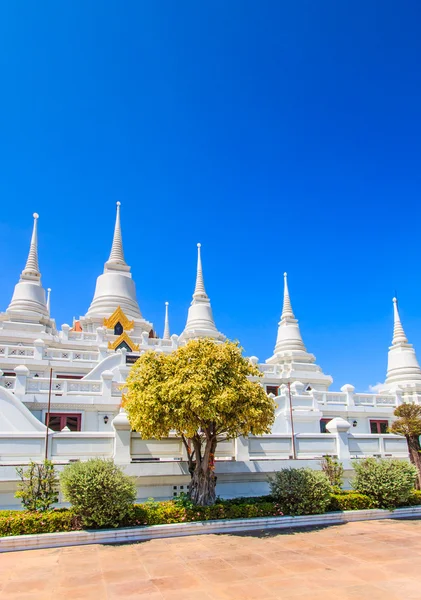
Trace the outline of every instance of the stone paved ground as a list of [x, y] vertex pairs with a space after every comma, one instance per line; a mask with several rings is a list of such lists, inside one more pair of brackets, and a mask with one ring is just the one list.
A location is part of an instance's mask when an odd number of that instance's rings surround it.
[[71, 600], [110, 600], [127, 598], [145, 600], [267, 599], [282, 598], [321, 600], [364, 599], [376, 600], [421, 599], [421, 520], [394, 521], [386, 520], [350, 524], [307, 531], [212, 535], [157, 540], [120, 546], [98, 545], [0, 554], [0, 596], [2, 600]]

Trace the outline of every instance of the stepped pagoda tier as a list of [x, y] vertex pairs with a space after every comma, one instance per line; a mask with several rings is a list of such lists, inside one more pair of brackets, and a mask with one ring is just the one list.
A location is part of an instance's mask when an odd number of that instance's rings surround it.
[[381, 391], [392, 391], [397, 388], [411, 388], [421, 394], [421, 370], [413, 346], [409, 343], [404, 331], [401, 321], [398, 308], [397, 299], [393, 297], [394, 324], [392, 344], [389, 348], [387, 374], [385, 384]]
[[[45, 333], [50, 334], [56, 333], [55, 321], [50, 318], [50, 289], [47, 296], [41, 282], [41, 273], [39, 268], [38, 251], [38, 222], [39, 214], [33, 213], [34, 222], [29, 251], [25, 266], [15, 287], [11, 301], [5, 313], [0, 314], [0, 319], [3, 323], [3, 329], [11, 328], [15, 328], [17, 323], [25, 324], [26, 330], [39, 334]], [[21, 336], [25, 337], [24, 332]]]
[[321, 368], [314, 363], [316, 359], [314, 355], [307, 352], [306, 348], [302, 339], [298, 323], [293, 312], [288, 288], [287, 273], [284, 273], [284, 295], [282, 315], [279, 323], [276, 343], [273, 356], [266, 360], [266, 364], [279, 365], [282, 369], [281, 379], [290, 382], [298, 381], [306, 384], [313, 388], [321, 390], [327, 390], [333, 380], [330, 376], [324, 374]]
[[104, 324], [104, 319], [109, 319], [119, 308], [128, 319], [133, 320], [133, 336], [137, 338], [144, 332], [153, 335], [153, 324], [143, 319], [137, 299], [135, 283], [132, 278], [130, 266], [126, 262], [123, 249], [120, 215], [120, 202], [117, 202], [116, 220], [110, 256], [104, 266], [104, 272], [97, 279], [94, 296], [86, 315], [80, 318], [80, 325], [84, 331], [93, 332]]
[[225, 339], [225, 336], [217, 330], [214, 320], [209, 296], [207, 294], [205, 288], [203, 274], [201, 256], [201, 243], [197, 244], [198, 249], [197, 262], [196, 283], [192, 301], [188, 311], [187, 321], [183, 332], [180, 337], [180, 341], [186, 341], [197, 338], [206, 337], [221, 341]]

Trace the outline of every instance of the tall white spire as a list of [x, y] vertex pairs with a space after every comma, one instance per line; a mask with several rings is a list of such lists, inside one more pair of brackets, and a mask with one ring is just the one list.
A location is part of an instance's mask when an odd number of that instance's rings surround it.
[[287, 277], [287, 273], [284, 273], [284, 292], [282, 314], [279, 322], [276, 343], [273, 356], [266, 360], [266, 363], [278, 365], [281, 370], [281, 377], [290, 382], [300, 382], [304, 384], [309, 384], [317, 389], [326, 390], [332, 382], [332, 378], [324, 374], [321, 368], [315, 364], [315, 355], [308, 353], [302, 339], [297, 320], [292, 309]]
[[49, 317], [49, 310], [47, 306], [45, 291], [41, 284], [41, 274], [39, 269], [38, 254], [38, 242], [37, 227], [39, 215], [36, 213], [33, 214], [34, 221], [29, 251], [25, 266], [21, 274], [19, 281], [15, 287], [12, 299], [6, 311], [13, 319], [17, 321], [21, 319], [37, 322], [47, 323], [46, 319]]
[[205, 290], [203, 275], [201, 256], [201, 245], [199, 242], [197, 245], [198, 252], [197, 259], [197, 268], [196, 279], [195, 290], [192, 298], [208, 298], [207, 294]]
[[421, 392], [421, 370], [412, 344], [409, 344], [402, 325], [398, 308], [397, 299], [393, 298], [393, 305], [394, 321], [392, 345], [389, 348], [387, 373], [384, 390], [389, 390], [397, 386], [405, 388], [407, 386], [411, 387], [416, 386], [417, 390]]
[[397, 304], [397, 298], [392, 299], [393, 304], [394, 316], [394, 323], [393, 336], [392, 345], [396, 346], [401, 343], [407, 343], [408, 341], [404, 332], [401, 322]]
[[[108, 318], [119, 306], [129, 318], [142, 319], [140, 309], [137, 301], [135, 285], [130, 272], [130, 267], [126, 263], [123, 250], [120, 216], [120, 202], [117, 201], [116, 218], [112, 246], [108, 261], [105, 264], [103, 273], [97, 279], [94, 297], [85, 317], [99, 319]], [[152, 324], [147, 323], [144, 327], [148, 327]]]
[[168, 340], [170, 340], [170, 335], [169, 320], [168, 309], [169, 303], [167, 302], [165, 302], [165, 319], [164, 330], [163, 339]]
[[116, 270], [129, 271], [130, 269], [125, 260], [123, 248], [121, 227], [120, 216], [120, 209], [121, 203], [118, 201], [116, 204], [116, 218], [113, 239], [110, 255], [108, 260], [105, 264], [105, 271], [110, 270]]
[[40, 278], [40, 275], [38, 259], [38, 245], [37, 224], [39, 216], [36, 212], [32, 215], [34, 219], [33, 228], [29, 251], [25, 267], [21, 275], [21, 280], [27, 278], [31, 279], [36, 278]]
[[298, 324], [293, 312], [289, 293], [287, 277], [287, 273], [284, 273], [284, 291], [283, 308], [280, 322], [279, 322], [277, 339], [275, 349], [275, 353], [285, 351], [293, 350], [306, 351], [301, 335]]
[[182, 339], [192, 339], [200, 337], [210, 337], [214, 339], [222, 340], [226, 338], [218, 331], [214, 322], [210, 300], [205, 290], [201, 256], [201, 245], [199, 242], [197, 245], [198, 250], [196, 278], [195, 288], [192, 301], [188, 311], [188, 315], [186, 325], [184, 330], [180, 337]]
[[295, 319], [295, 317], [292, 310], [289, 293], [287, 277], [287, 273], [285, 271], [284, 276], [284, 294], [283, 307], [282, 312], [281, 319], [285, 319], [290, 318]]

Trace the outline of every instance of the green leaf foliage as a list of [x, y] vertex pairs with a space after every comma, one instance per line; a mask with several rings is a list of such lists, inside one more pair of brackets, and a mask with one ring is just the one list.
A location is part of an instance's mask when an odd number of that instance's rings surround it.
[[343, 477], [344, 469], [342, 463], [338, 460], [331, 457], [327, 455], [328, 456], [324, 456], [321, 462], [321, 466], [323, 471], [329, 479], [331, 486], [339, 491], [343, 484]]
[[60, 477], [61, 486], [65, 499], [70, 502], [74, 511], [81, 518], [83, 526], [92, 527], [118, 527], [122, 521], [127, 518], [136, 497], [136, 488], [132, 478], [128, 476], [117, 466], [111, 461], [97, 458], [86, 461], [74, 463], [65, 467]]
[[357, 491], [368, 496], [374, 500], [379, 508], [392, 509], [407, 502], [410, 498], [413, 491], [417, 475], [417, 470], [415, 466], [404, 460], [397, 460], [368, 458], [363, 460], [354, 461], [355, 477], [352, 482], [353, 488]]
[[394, 415], [399, 418], [390, 425], [390, 431], [393, 433], [402, 435], [408, 437], [417, 436], [421, 436], [421, 405], [405, 403], [395, 408]]
[[26, 468], [15, 468], [21, 480], [18, 484], [18, 490], [14, 496], [20, 498], [23, 505], [28, 511], [38, 511], [42, 512], [48, 510], [52, 505], [58, 501], [58, 479], [56, 475], [53, 463], [49, 460], [45, 460], [41, 463], [37, 463], [32, 460]]
[[271, 495], [277, 500], [284, 514], [293, 515], [316, 514], [325, 512], [329, 504], [331, 495], [331, 486], [329, 480], [323, 471], [314, 471], [308, 468], [286, 468], [269, 477], [269, 483], [271, 491]]
[[275, 405], [257, 381], [251, 381], [249, 377], [259, 378], [261, 374], [258, 369], [242, 356], [242, 349], [234, 342], [216, 343], [208, 338], [191, 341], [170, 354], [147, 352], [134, 364], [127, 379], [124, 403], [132, 428], [140, 433], [144, 439], [153, 438], [158, 439], [168, 436], [172, 430], [189, 439], [196, 435], [198, 431], [204, 432], [211, 429], [218, 435], [234, 438], [241, 435], [269, 433], [273, 423]]
[[72, 531], [81, 529], [81, 520], [72, 511], [65, 509], [56, 509], [44, 512], [16, 511], [0, 511], [0, 536], [10, 536], [59, 532], [66, 531]]
[[343, 492], [338, 494], [332, 494], [329, 506], [328, 507], [328, 511], [339, 511], [360, 510], [377, 508], [376, 502], [368, 496], [357, 492]]

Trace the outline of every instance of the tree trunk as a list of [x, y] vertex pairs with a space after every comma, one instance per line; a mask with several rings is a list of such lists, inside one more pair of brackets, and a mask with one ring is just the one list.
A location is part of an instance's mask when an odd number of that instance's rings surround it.
[[197, 465], [190, 483], [189, 494], [192, 501], [196, 504], [202, 506], [214, 505], [216, 498], [216, 478], [214, 472], [210, 468], [206, 469], [198, 468]]
[[191, 500], [196, 504], [202, 506], [214, 505], [216, 498], [216, 477], [214, 471], [214, 456], [217, 443], [216, 436], [207, 438], [204, 451], [202, 456], [201, 449], [201, 444], [197, 439], [193, 439], [193, 443], [195, 450], [195, 468], [191, 475], [192, 476], [189, 489], [189, 495]]
[[415, 486], [417, 490], [421, 490], [421, 447], [420, 442], [418, 436], [406, 436], [409, 452], [410, 459], [412, 463], [417, 467], [418, 474]]

